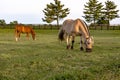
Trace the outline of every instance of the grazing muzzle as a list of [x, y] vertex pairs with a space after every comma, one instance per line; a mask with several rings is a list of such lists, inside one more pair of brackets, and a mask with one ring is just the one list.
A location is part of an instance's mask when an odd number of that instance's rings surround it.
[[92, 37], [88, 37], [90, 38], [87, 38], [85, 42], [86, 48], [86, 52], [92, 52], [92, 48], [94, 43], [94, 41]]
[[92, 49], [90, 48], [86, 48], [86, 52], [92, 52]]

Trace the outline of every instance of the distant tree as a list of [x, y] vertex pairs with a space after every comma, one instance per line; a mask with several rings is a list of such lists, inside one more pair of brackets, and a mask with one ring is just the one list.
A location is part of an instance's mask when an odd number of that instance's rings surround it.
[[108, 27], [110, 24], [110, 20], [112, 20], [119, 17], [118, 13], [119, 11], [120, 10], [116, 10], [117, 6], [118, 5], [114, 5], [116, 4], [112, 1], [107, 0], [105, 3], [105, 6], [104, 11], [105, 9], [104, 13], [107, 21]]
[[19, 23], [16, 21], [14, 21], [9, 23], [12, 25], [17, 24]]
[[84, 7], [84, 12], [82, 12], [86, 15], [84, 16], [83, 16], [87, 22], [93, 22], [94, 24], [98, 21], [101, 16], [102, 18], [102, 13], [103, 7], [102, 3], [98, 2], [100, 1], [94, 0], [89, 0], [89, 2], [88, 2], [84, 5], [85, 9]]
[[106, 20], [105, 16], [102, 16], [98, 19], [97, 24], [107, 24], [107, 20]]
[[59, 0], [54, 0], [54, 3], [47, 4], [47, 6], [43, 11], [45, 15], [45, 17], [41, 19], [45, 22], [50, 23], [56, 20], [57, 21], [57, 25], [59, 25], [59, 20], [65, 18], [69, 13], [69, 9], [67, 8], [63, 9], [64, 5], [62, 4], [61, 3]]
[[0, 25], [5, 25], [6, 23], [4, 19], [0, 20]]

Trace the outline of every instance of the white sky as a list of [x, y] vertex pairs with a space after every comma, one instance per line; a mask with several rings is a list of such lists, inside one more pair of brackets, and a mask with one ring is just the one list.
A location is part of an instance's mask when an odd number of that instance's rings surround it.
[[[11, 23], [9, 22], [17, 20], [19, 22], [17, 23], [30, 24], [42, 24], [46, 22], [42, 22], [42, 18], [44, 18], [44, 14], [42, 10], [44, 10], [45, 7], [46, 9], [46, 4], [49, 4], [50, 2], [54, 2], [54, 0], [0, 0], [0, 19], [4, 19], [6, 22], [7, 23]], [[74, 19], [79, 18], [83, 19], [82, 15], [83, 16], [84, 16], [83, 12], [84, 4], [87, 4], [85, 3], [89, 1], [87, 0], [60, 0], [63, 5], [64, 3], [65, 7], [63, 8], [68, 8], [70, 9], [70, 13], [65, 19], [69, 18]], [[117, 6], [117, 9], [120, 10], [120, 0], [112, 0], [110, 1], [114, 1]], [[120, 24], [120, 18], [118, 19], [113, 20], [112, 19], [111, 24]], [[103, 5], [105, 1], [106, 1], [108, 0], [98, 0], [98, 1], [103, 3]], [[119, 14], [120, 16], [120, 12], [119, 10]], [[61, 20], [61, 22], [63, 21], [65, 20]], [[56, 23], [55, 21], [54, 23]]]

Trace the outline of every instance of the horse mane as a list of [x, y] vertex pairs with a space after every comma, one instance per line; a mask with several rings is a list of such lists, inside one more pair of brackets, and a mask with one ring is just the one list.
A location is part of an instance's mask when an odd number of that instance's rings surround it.
[[85, 21], [83, 20], [82, 20], [86, 26], [87, 29], [90, 36], [90, 34], [89, 27]]
[[35, 31], [31, 28], [31, 33], [35, 35]]
[[84, 27], [85, 30], [88, 34], [90, 37], [90, 33], [89, 28], [87, 24], [84, 20], [79, 19], [75, 19], [81, 22]]

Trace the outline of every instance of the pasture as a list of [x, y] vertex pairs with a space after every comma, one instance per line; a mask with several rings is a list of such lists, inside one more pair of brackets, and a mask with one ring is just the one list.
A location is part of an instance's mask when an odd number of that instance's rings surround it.
[[28, 41], [25, 36], [27, 35], [22, 34], [21, 37], [20, 41], [16, 42], [14, 38], [14, 30], [12, 29], [0, 29], [0, 80], [119, 80], [120, 78], [120, 30], [90, 30], [92, 36], [93, 34], [95, 43], [93, 48], [93, 52], [89, 53], [80, 51], [79, 46], [79, 37], [76, 37], [75, 41], [74, 50], [66, 50], [66, 42], [59, 43], [57, 35], [58, 35], [58, 30], [35, 30], [37, 35], [36, 36], [36, 40], [34, 41], [33, 42], [32, 38]]

